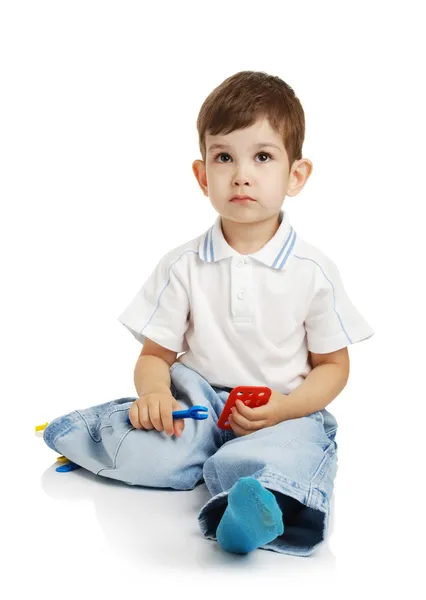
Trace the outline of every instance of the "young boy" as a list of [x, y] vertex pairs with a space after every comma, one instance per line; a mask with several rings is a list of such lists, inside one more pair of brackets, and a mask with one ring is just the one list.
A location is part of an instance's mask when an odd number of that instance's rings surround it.
[[[374, 331], [354, 307], [345, 291], [336, 265], [319, 250], [301, 239], [290, 224], [288, 213], [281, 209], [286, 195], [294, 196], [302, 190], [312, 170], [312, 162], [301, 157], [305, 123], [303, 109], [292, 88], [279, 78], [262, 72], [242, 71], [228, 78], [209, 95], [201, 107], [197, 123], [202, 160], [194, 160], [193, 171], [200, 187], [219, 215], [210, 230], [164, 255], [156, 268], [118, 320], [144, 345], [135, 367], [134, 381], [138, 397], [120, 399], [56, 418], [43, 433], [47, 445], [94, 473], [136, 485], [188, 490], [204, 480], [212, 497], [201, 510], [197, 520], [205, 537], [216, 540], [226, 552], [246, 553], [258, 547], [307, 557], [325, 539], [330, 515], [330, 502], [337, 468], [336, 419], [324, 408], [344, 389], [349, 377], [348, 345], [370, 338]], [[238, 385], [268, 386], [273, 392], [267, 405], [251, 409], [239, 400], [230, 418], [231, 431], [218, 429], [217, 422], [230, 391]], [[171, 412], [197, 404], [208, 407], [208, 420], [173, 420]]]

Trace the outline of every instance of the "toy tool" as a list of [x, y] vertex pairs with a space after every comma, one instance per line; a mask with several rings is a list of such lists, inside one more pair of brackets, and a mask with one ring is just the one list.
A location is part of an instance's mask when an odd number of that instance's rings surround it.
[[208, 418], [208, 408], [204, 406], [196, 405], [191, 407], [187, 410], [183, 410], [173, 411], [172, 415], [174, 419], [187, 418], [191, 418], [197, 420], [203, 420]]
[[[187, 418], [191, 418], [195, 420], [203, 420], [208, 418], [208, 408], [204, 406], [199, 405], [195, 405], [186, 410], [178, 410], [172, 412], [172, 418], [175, 419]], [[129, 417], [127, 417], [128, 424], [131, 424]]]

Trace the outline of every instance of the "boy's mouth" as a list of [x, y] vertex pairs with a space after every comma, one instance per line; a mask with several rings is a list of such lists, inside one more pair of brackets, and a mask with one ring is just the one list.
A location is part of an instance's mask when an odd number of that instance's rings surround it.
[[255, 201], [254, 198], [251, 197], [246, 195], [236, 195], [232, 197], [230, 201], [236, 203], [254, 202]]

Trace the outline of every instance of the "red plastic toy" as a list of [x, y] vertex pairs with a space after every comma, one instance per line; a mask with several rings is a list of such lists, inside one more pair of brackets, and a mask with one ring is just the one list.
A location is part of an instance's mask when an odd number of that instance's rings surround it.
[[231, 408], [235, 405], [236, 399], [240, 400], [249, 407], [254, 408], [264, 405], [269, 401], [272, 391], [270, 388], [261, 386], [238, 386], [231, 391], [219, 419], [217, 424], [220, 429], [225, 430], [231, 429], [228, 419], [230, 414]]

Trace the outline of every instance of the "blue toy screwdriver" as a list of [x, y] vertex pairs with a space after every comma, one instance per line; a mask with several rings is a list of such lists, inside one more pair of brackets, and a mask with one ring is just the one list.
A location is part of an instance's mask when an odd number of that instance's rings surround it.
[[[203, 420], [208, 418], [208, 408], [204, 406], [200, 405], [195, 405], [186, 410], [178, 410], [172, 412], [172, 418], [175, 419], [187, 418], [191, 418], [195, 420]], [[131, 424], [129, 416], [127, 418], [128, 423]]]
[[195, 405], [186, 410], [173, 411], [172, 414], [173, 419], [187, 418], [191, 418], [197, 420], [203, 420], [208, 418], [208, 408], [204, 406], [199, 405]]

